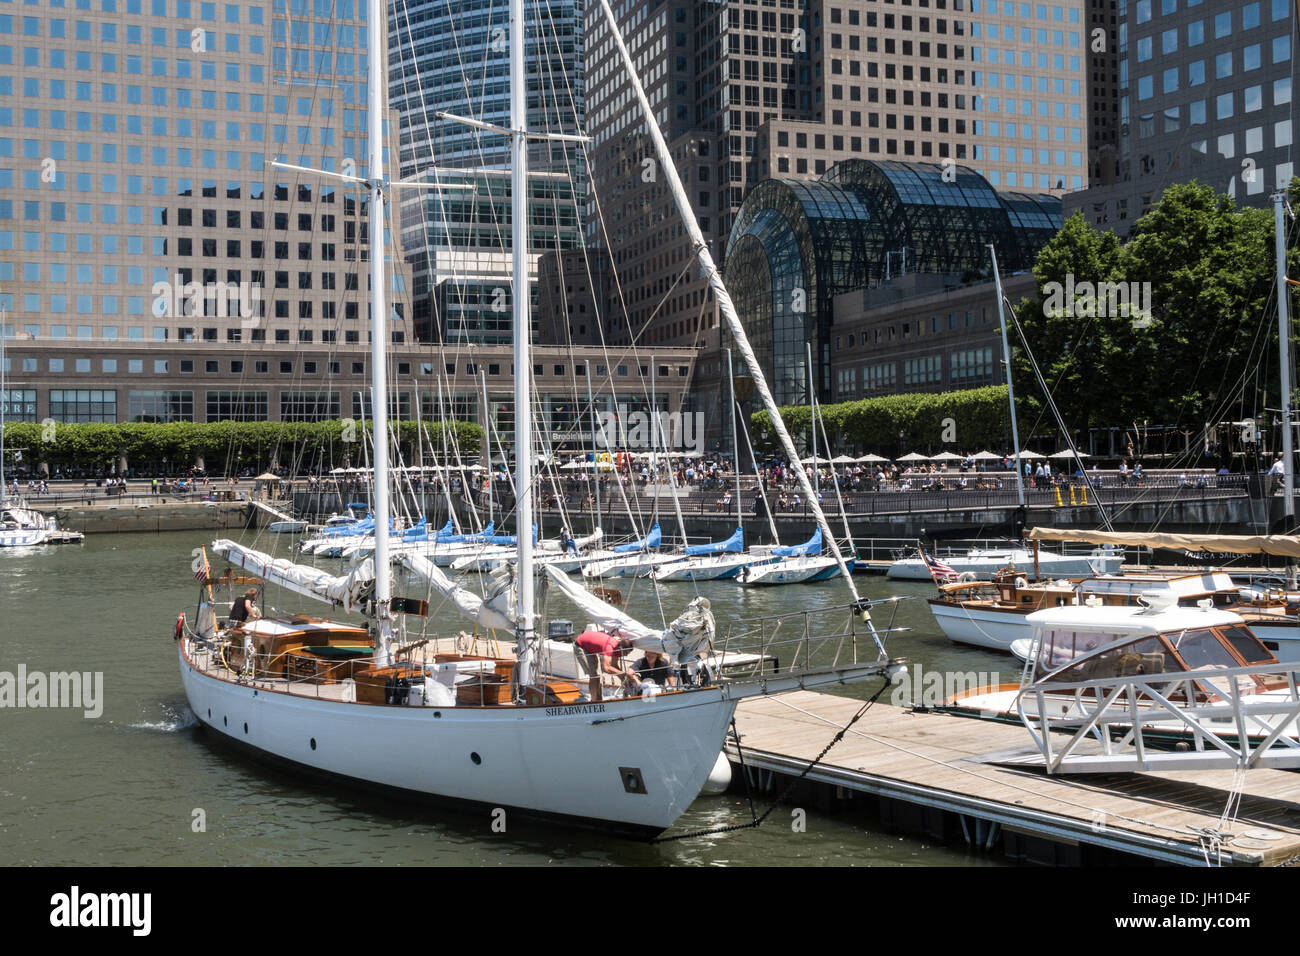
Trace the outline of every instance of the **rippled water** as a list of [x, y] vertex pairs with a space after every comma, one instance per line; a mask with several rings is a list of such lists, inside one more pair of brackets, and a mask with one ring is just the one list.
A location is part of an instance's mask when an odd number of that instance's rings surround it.
[[[806, 833], [791, 833], [789, 807], [779, 807], [760, 829], [648, 846], [511, 818], [507, 834], [492, 834], [482, 818], [354, 794], [292, 777], [216, 747], [198, 728], [184, 698], [171, 635], [178, 612], [192, 612], [198, 590], [190, 568], [191, 550], [210, 541], [209, 533], [90, 535], [84, 544], [0, 553], [0, 671], [83, 671], [103, 674], [103, 713], [96, 720], [70, 709], [0, 709], [0, 864], [347, 864], [511, 866], [550, 863], [645, 865], [988, 865], [989, 858], [882, 831], [866, 814], [809, 812]], [[1013, 672], [1006, 657], [950, 645], [937, 630], [923, 600], [898, 604], [897, 624], [915, 629], [890, 639], [890, 653], [912, 659], [914, 667]], [[840, 582], [746, 591], [728, 582], [705, 582], [697, 590], [710, 598], [718, 622], [843, 603], [848, 593]], [[648, 623], [673, 616], [697, 591], [689, 582], [654, 588], [641, 581], [630, 596], [629, 609]], [[751, 818], [743, 793], [698, 798], [678, 826], [691, 829], [743, 823]], [[872, 596], [930, 593], [930, 585], [858, 577], [859, 587]], [[548, 616], [575, 617], [557, 601]], [[864, 686], [840, 691], [861, 697]], [[207, 830], [195, 832], [200, 811]]]

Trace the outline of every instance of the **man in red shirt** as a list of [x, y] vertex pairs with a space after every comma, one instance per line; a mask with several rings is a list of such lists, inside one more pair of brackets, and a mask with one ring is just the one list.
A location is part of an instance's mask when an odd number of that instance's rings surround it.
[[631, 638], [619, 637], [597, 630], [597, 625], [589, 624], [587, 629], [575, 639], [576, 646], [588, 655], [588, 668], [591, 672], [589, 697], [595, 702], [603, 699], [601, 680], [603, 674], [611, 674], [636, 687], [640, 686], [640, 679], [634, 671], [624, 665], [622, 659], [633, 646]]

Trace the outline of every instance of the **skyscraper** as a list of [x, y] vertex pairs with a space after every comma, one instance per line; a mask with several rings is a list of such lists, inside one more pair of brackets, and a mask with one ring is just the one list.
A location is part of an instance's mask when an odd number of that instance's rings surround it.
[[[9, 382], [23, 413], [65, 421], [195, 418], [339, 417], [357, 403], [324, 386], [341, 365], [335, 352], [363, 348], [368, 250], [366, 191], [306, 172], [272, 168], [271, 161], [366, 176], [364, 88], [365, 4], [347, 0], [238, 3], [146, 0], [51, 0], [0, 13], [0, 301], [18, 338]], [[406, 341], [405, 284], [399, 267], [393, 274], [394, 342]], [[49, 388], [28, 387], [21, 380], [28, 373]]]
[[[421, 339], [448, 342], [509, 343], [511, 282], [509, 157], [506, 136], [435, 115], [441, 111], [504, 128], [509, 128], [507, 0], [418, 0], [403, 5], [390, 23], [390, 104], [400, 115], [400, 176], [472, 186], [473, 190], [406, 190], [402, 196], [405, 247], [412, 272], [414, 321]], [[582, 0], [526, 3], [526, 66], [528, 73], [528, 126], [531, 133], [580, 133], [584, 116]], [[535, 284], [539, 254], [580, 245], [580, 207], [586, 196], [586, 171], [582, 150], [573, 144], [539, 139], [530, 144], [531, 278]]]
[[[768, 178], [816, 178], [842, 160], [857, 158], [926, 162], [974, 168], [996, 188], [1058, 193], [1084, 188], [1088, 175], [1086, 0], [1038, 4], [1000, 0], [821, 0], [756, 3], [693, 0], [626, 1], [615, 8], [707, 240], [719, 256], [748, 189]], [[644, 330], [645, 343], [690, 344], [716, 326], [716, 316], [666, 188], [655, 171], [636, 104], [616, 77], [621, 68], [597, 7], [588, 16], [590, 127], [597, 155], [593, 183], [608, 240], [589, 219], [587, 242], [609, 242], [620, 283], [627, 290], [629, 321], [612, 306], [605, 310], [607, 327], [613, 334]]]
[[1296, 8], [1292, 0], [1120, 0], [1117, 55], [1119, 71], [1115, 181], [1066, 197], [1066, 213], [1081, 210], [1091, 222], [1124, 235], [1170, 184], [1196, 179], [1251, 205], [1267, 205], [1270, 193], [1292, 177], [1294, 44], [1296, 39]]

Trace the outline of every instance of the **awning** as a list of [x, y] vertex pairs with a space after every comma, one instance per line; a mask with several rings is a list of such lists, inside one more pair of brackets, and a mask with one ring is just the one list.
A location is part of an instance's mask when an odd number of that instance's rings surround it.
[[1026, 539], [1038, 541], [1072, 541], [1100, 545], [1126, 545], [1189, 551], [1202, 551], [1231, 554], [1266, 554], [1285, 557], [1300, 558], [1300, 537], [1279, 535], [1229, 535], [1122, 532], [1110, 532], [1039, 527], [1027, 530]]

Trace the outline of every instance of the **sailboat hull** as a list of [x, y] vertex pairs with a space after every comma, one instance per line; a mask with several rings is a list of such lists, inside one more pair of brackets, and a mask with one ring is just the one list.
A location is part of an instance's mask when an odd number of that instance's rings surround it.
[[585, 826], [643, 833], [657, 832], [671, 825], [700, 793], [716, 760], [736, 704], [719, 689], [560, 707], [430, 707], [378, 705], [310, 697], [236, 682], [211, 674], [187, 658], [183, 641], [179, 664], [189, 705], [202, 724], [224, 740], [265, 758], [360, 785], [426, 800], [449, 801], [570, 819]]

